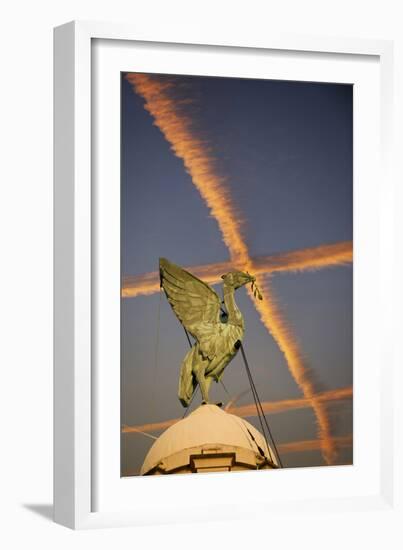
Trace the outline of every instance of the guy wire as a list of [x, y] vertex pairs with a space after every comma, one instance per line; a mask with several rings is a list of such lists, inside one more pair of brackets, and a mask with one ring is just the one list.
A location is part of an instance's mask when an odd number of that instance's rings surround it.
[[155, 390], [157, 377], [157, 373], [159, 364], [159, 349], [160, 327], [161, 301], [162, 293], [160, 288], [158, 304], [157, 324], [156, 341], [154, 355], [154, 363], [153, 382], [153, 386], [152, 390], [153, 398], [151, 401], [152, 416], [155, 412]]
[[[255, 402], [259, 418], [262, 426], [261, 416], [263, 418], [268, 434], [276, 454], [279, 465], [283, 468], [283, 465], [275, 442], [270, 428], [262, 407], [251, 373], [242, 342], [240, 344], [241, 351], [245, 366], [251, 386], [252, 392], [254, 395]], [[267, 439], [265, 435], [266, 442], [268, 446], [269, 454], [270, 452], [270, 448], [267, 442]], [[266, 432], [263, 430], [264, 436]]]

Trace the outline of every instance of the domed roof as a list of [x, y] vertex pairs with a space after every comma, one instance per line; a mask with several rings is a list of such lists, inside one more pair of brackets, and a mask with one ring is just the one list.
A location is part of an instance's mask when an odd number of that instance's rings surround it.
[[168, 428], [154, 443], [148, 453], [141, 469], [141, 475], [150, 471], [167, 458], [184, 450], [204, 447], [208, 445], [218, 445], [248, 450], [258, 455], [264, 455], [277, 465], [274, 453], [271, 448], [268, 449], [265, 439], [261, 433], [253, 427], [250, 423], [239, 417], [226, 412], [216, 405], [206, 404], [200, 406], [187, 417]]

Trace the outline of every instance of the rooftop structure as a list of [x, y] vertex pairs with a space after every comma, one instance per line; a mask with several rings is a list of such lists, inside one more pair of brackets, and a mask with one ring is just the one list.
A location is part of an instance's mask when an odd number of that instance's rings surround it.
[[226, 412], [216, 405], [206, 404], [198, 407], [188, 416], [167, 429], [155, 442], [149, 451], [141, 468], [141, 475], [156, 475], [176, 473], [194, 473], [245, 470], [270, 469], [278, 467], [274, 452], [267, 444], [262, 434], [248, 422], [241, 418]]

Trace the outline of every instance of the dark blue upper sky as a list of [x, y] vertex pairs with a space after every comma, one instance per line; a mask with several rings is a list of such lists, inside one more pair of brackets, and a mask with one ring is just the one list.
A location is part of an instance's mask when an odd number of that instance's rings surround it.
[[[263, 255], [352, 239], [352, 87], [347, 85], [199, 77], [155, 77], [169, 79], [173, 84], [172, 92], [179, 102], [188, 100], [183, 110], [192, 121], [195, 133], [207, 143], [218, 172], [225, 177], [233, 199], [244, 220], [244, 233], [251, 255]], [[182, 265], [203, 264], [229, 259], [229, 255], [218, 228], [191, 179], [144, 107], [144, 101], [122, 75], [122, 275], [134, 275], [157, 270], [159, 255]], [[352, 266], [326, 269], [311, 273], [275, 275], [272, 279], [273, 288], [311, 369], [325, 390], [352, 384]], [[159, 296], [122, 299], [122, 336], [123, 424], [137, 424], [176, 417], [183, 411], [175, 395], [180, 364], [186, 352], [185, 336], [163, 296], [161, 306], [159, 360], [156, 368], [156, 337]], [[289, 373], [283, 356], [261, 323], [251, 302], [242, 289], [237, 295], [237, 301], [244, 315], [246, 325], [245, 344], [262, 400], [295, 397], [302, 395]], [[316, 438], [315, 423], [311, 409], [275, 415], [270, 418], [277, 440], [282, 442]], [[138, 435], [125, 435], [123, 449], [123, 472], [137, 471], [152, 440]], [[234, 395], [249, 386], [240, 361], [236, 359], [225, 372], [224, 381]], [[335, 407], [336, 428], [341, 435], [351, 433], [351, 404]], [[289, 466], [322, 464], [319, 452], [286, 456]], [[351, 451], [341, 452], [341, 462], [351, 461]], [[217, 385], [217, 398], [226, 399]], [[160, 389], [154, 390], [154, 380], [158, 380]], [[252, 402], [250, 394], [242, 402]]]

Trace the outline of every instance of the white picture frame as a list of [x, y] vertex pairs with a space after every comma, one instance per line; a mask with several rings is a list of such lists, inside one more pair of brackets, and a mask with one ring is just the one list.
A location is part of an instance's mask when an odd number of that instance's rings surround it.
[[[391, 321], [389, 301], [392, 277], [391, 268], [375, 269], [365, 276], [372, 261], [391, 266], [393, 230], [388, 214], [393, 206], [392, 148], [393, 90], [393, 43], [386, 41], [303, 36], [272, 35], [254, 40], [226, 34], [217, 38], [206, 31], [199, 38], [187, 36], [185, 30], [174, 35], [154, 36], [130, 26], [105, 23], [74, 22], [55, 28], [55, 263], [54, 478], [55, 521], [72, 528], [83, 528], [246, 517], [260, 512], [250, 505], [251, 499], [261, 504], [260, 513], [296, 513], [303, 507], [315, 514], [328, 510], [393, 510], [393, 432], [390, 421], [393, 414], [393, 354], [386, 342]], [[100, 238], [99, 216], [103, 215], [105, 200], [96, 191], [100, 168], [93, 154], [109, 128], [116, 127], [116, 112], [109, 122], [99, 124], [97, 110], [102, 101], [94, 101], [97, 83], [96, 66], [102, 56], [96, 48], [103, 40], [114, 45], [115, 52], [100, 61], [114, 70], [117, 50], [139, 44], [156, 52], [154, 62], [170, 71], [171, 48], [202, 57], [207, 50], [211, 60], [232, 52], [245, 56], [271, 54], [274, 59], [296, 56], [301, 72], [301, 61], [323, 56], [331, 80], [333, 63], [351, 72], [351, 83], [360, 82], [367, 91], [362, 97], [363, 121], [375, 102], [379, 102], [379, 115], [375, 112], [371, 127], [376, 135], [355, 137], [354, 147], [370, 155], [367, 165], [362, 158], [354, 172], [354, 181], [368, 177], [368, 188], [355, 197], [366, 234], [358, 228], [358, 257], [354, 277], [366, 282], [358, 293], [358, 317], [361, 322], [354, 325], [355, 335], [363, 341], [374, 335], [365, 310], [365, 298], [370, 283], [380, 290], [373, 300], [372, 309], [381, 321], [381, 338], [376, 349], [359, 357], [359, 363], [369, 365], [365, 392], [358, 387], [359, 416], [355, 414], [354, 452], [357, 462], [354, 467], [280, 471], [281, 477], [272, 478], [267, 493], [259, 490], [267, 480], [252, 478], [250, 474], [203, 476], [167, 476], [163, 478], [136, 478], [135, 485], [123, 487], [116, 468], [116, 451], [107, 451], [120, 428], [110, 420], [116, 413], [116, 393], [109, 403], [105, 388], [116, 388], [116, 379], [98, 378], [96, 362], [100, 352], [95, 337], [106, 311], [111, 312], [114, 306], [100, 301], [98, 270], [102, 267], [102, 249], [108, 249], [115, 259], [119, 257], [116, 236], [107, 243]], [[199, 491], [201, 482], [225, 496], [216, 505], [207, 498], [182, 503], [179, 495]], [[369, 70], [349, 62], [359, 57], [364, 64], [374, 61], [375, 65]], [[110, 408], [111, 416], [100, 412], [99, 399]], [[119, 152], [119, 142], [109, 142], [115, 159]], [[102, 289], [102, 296], [113, 288], [113, 277]], [[105, 169], [116, 179], [112, 161]], [[141, 70], [151, 66], [145, 57]], [[105, 202], [117, 203], [115, 194]], [[243, 503], [235, 501], [240, 491]], [[100, 506], [97, 494], [103, 493]], [[370, 86], [374, 77], [378, 86]], [[364, 109], [367, 94], [370, 102]], [[111, 479], [104, 480], [113, 469]], [[101, 353], [114, 353], [112, 348]]]

